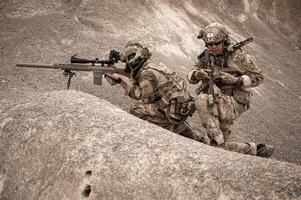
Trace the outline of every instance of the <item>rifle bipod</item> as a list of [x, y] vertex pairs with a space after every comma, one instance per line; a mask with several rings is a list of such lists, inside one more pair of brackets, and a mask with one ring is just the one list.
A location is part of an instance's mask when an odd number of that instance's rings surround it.
[[66, 69], [65, 69], [63, 73], [64, 76], [68, 76], [67, 87], [68, 91], [69, 90], [71, 82], [72, 77], [77, 75], [75, 74], [77, 73], [70, 71], [72, 70]]

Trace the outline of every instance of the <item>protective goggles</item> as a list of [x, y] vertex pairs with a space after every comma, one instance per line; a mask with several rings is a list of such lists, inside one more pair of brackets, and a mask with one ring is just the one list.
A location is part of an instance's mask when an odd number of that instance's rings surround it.
[[205, 44], [208, 46], [213, 46], [213, 45], [217, 46], [221, 44], [222, 42], [221, 40], [220, 42], [210, 43]]

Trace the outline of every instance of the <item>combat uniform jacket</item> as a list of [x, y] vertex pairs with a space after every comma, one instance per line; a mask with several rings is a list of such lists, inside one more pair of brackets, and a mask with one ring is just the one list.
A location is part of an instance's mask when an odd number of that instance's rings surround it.
[[157, 109], [165, 114], [167, 118], [174, 122], [183, 122], [187, 117], [192, 115], [195, 110], [193, 99], [190, 95], [186, 90], [186, 84], [185, 80], [169, 70], [165, 65], [161, 64], [156, 64], [149, 62], [143, 64], [140, 70], [136, 76], [131, 78], [132, 84], [131, 86], [127, 88], [126, 93], [131, 97], [137, 100], [141, 101], [145, 104], [156, 104]]
[[[249, 55], [245, 53], [241, 50], [236, 50], [236, 51], [216, 56], [211, 55], [212, 65], [218, 68], [230, 67], [236, 69], [241, 73], [235, 73], [236, 78], [238, 76], [243, 78], [243, 85], [238, 88], [233, 86], [218, 84], [217, 85], [221, 90], [222, 93], [231, 96], [233, 96], [236, 101], [242, 104], [249, 105], [250, 92], [246, 89], [251, 87], [255, 87], [263, 82], [263, 78], [262, 71], [258, 68]], [[192, 84], [196, 84], [202, 81], [209, 81], [207, 80], [201, 80], [201, 78], [196, 76], [196, 72], [201, 69], [206, 69], [206, 65], [204, 62], [204, 54], [202, 54], [198, 57], [199, 61], [188, 74], [188, 81]], [[208, 88], [204, 88], [203, 93], [208, 93]]]

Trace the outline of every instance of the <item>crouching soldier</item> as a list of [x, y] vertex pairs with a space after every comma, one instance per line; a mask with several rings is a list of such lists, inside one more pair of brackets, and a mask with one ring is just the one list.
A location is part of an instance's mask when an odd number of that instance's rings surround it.
[[195, 92], [200, 93], [195, 100], [195, 104], [201, 120], [202, 125], [206, 129], [212, 145], [236, 152], [264, 157], [270, 157], [273, 153], [275, 147], [267, 145], [251, 143], [227, 142], [227, 138], [231, 132], [230, 128], [234, 120], [238, 118], [242, 113], [249, 109], [250, 92], [247, 88], [255, 87], [263, 82], [263, 76], [261, 71], [247, 54], [243, 52], [241, 48], [237, 48], [231, 43], [228, 32], [223, 25], [216, 23], [212, 23], [203, 30], [198, 37], [202, 39], [207, 47], [202, 54], [198, 57], [199, 61], [188, 74], [188, 81], [192, 84], [202, 83]]
[[181, 135], [198, 141], [203, 142], [203, 137], [197, 133], [192, 128], [186, 121], [187, 117], [191, 116], [195, 111], [195, 107], [193, 99], [186, 90], [186, 83], [184, 79], [171, 72], [165, 65], [152, 63], [149, 59], [151, 55], [151, 53], [148, 48], [143, 47], [140, 43], [128, 43], [121, 55], [121, 61], [126, 63], [126, 68], [130, 73], [130, 78], [131, 84], [128, 84], [120, 78], [116, 79], [108, 74], [106, 77], [107, 81], [111, 84], [118, 83], [125, 89], [127, 95], [136, 100], [137, 100], [134, 104], [130, 106], [130, 113], [142, 119]]

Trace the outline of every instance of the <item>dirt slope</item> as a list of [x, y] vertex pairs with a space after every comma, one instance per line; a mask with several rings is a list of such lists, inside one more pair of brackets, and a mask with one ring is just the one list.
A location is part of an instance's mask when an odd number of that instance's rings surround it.
[[7, 200], [44, 200], [59, 199], [63, 200], [90, 199], [168, 199], [284, 199], [301, 199], [301, 166], [284, 162], [245, 155], [214, 148], [172, 133], [159, 127], [141, 120], [123, 111], [109, 103], [92, 95], [77, 91], [65, 91], [36, 92], [16, 101], [14, 105], [6, 109], [0, 108], [0, 131], [0, 200]]
[[[121, 1], [98, 1], [94, 0], [78, 1], [40, 1], [36, 0], [26, 1], [15, 0], [13, 1], [0, 1], [0, 51], [1, 55], [0, 74], [0, 100], [3, 107], [8, 107], [18, 99], [22, 99], [25, 94], [40, 91], [49, 91], [66, 88], [66, 80], [59, 71], [43, 70], [17, 69], [13, 66], [20, 62], [47, 63], [62, 62], [68, 62], [71, 55], [77, 53], [84, 57], [106, 57], [110, 49], [120, 50], [129, 39], [140, 41], [149, 46], [154, 51], [153, 60], [162, 62], [172, 68], [183, 76], [187, 73], [204, 47], [203, 43], [197, 40], [196, 36], [200, 29], [209, 23], [215, 21], [227, 24], [234, 40], [240, 40], [250, 36], [254, 36], [255, 42], [244, 49], [253, 54], [259, 65], [264, 71], [265, 81], [261, 86], [253, 90], [254, 100], [251, 109], [246, 113], [234, 124], [232, 140], [264, 142], [274, 145], [276, 149], [274, 159], [301, 164], [300, 148], [301, 134], [301, 106], [300, 78], [301, 72], [299, 67], [301, 59], [300, 52], [300, 16], [301, 2], [296, 0], [283, 1], [277, 0], [260, 1], [252, 0], [237, 1], [231, 0], [222, 0], [204, 1], [190, 0], [183, 2], [170, 0], [144, 1], [135, 1], [131, 0]], [[105, 84], [101, 88], [92, 84], [92, 75], [88, 73], [79, 73], [72, 83], [72, 88], [98, 96], [126, 110], [131, 100], [123, 96], [121, 91], [116, 87], [112, 88]], [[195, 115], [192, 120], [194, 126], [201, 127]]]

